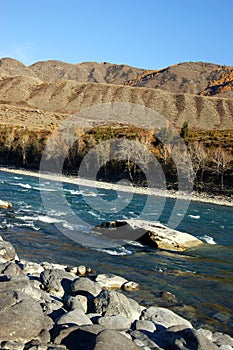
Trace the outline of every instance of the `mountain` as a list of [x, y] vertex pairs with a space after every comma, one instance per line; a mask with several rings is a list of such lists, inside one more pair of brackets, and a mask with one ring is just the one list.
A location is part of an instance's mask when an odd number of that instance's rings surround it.
[[63, 80], [73, 80], [84, 83], [98, 83], [107, 84], [128, 85], [134, 87], [144, 87], [164, 90], [169, 92], [178, 93], [185, 93], [208, 96], [233, 98], [233, 67], [223, 66], [211, 63], [199, 62], [189, 62], [181, 63], [159, 70], [147, 70], [124, 65], [120, 65], [104, 62], [100, 63], [94, 62], [85, 62], [77, 64], [71, 64], [55, 60], [44, 61], [35, 63], [28, 67], [16, 60], [9, 58], [4, 58], [0, 60], [0, 77], [13, 76], [29, 76], [34, 77], [46, 82], [57, 82]]

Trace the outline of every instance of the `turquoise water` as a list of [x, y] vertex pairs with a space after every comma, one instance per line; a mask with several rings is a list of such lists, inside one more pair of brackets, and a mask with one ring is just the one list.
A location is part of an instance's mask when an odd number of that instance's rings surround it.
[[[144, 305], [158, 304], [170, 307], [191, 320], [195, 326], [204, 326], [222, 331], [232, 335], [233, 285], [232, 261], [233, 255], [233, 208], [198, 202], [191, 202], [187, 210], [187, 202], [181, 201], [174, 211], [176, 200], [159, 197], [148, 197], [144, 195], [131, 195], [120, 192], [82, 187], [66, 183], [59, 189], [59, 183], [47, 180], [40, 184], [38, 178], [4, 172], [0, 172], [0, 198], [13, 202], [14, 211], [0, 211], [0, 234], [7, 240], [13, 243], [20, 257], [38, 261], [50, 261], [72, 265], [84, 264], [93, 268], [100, 273], [111, 272], [122, 275], [141, 284], [142, 289], [131, 295]], [[190, 233], [210, 244], [181, 253], [174, 253], [151, 249], [145, 246], [129, 243], [122, 247], [90, 248], [88, 244], [79, 244], [82, 236], [89, 237], [89, 231], [91, 227], [102, 222], [116, 219], [137, 218], [176, 225], [179, 230]], [[176, 304], [162, 300], [159, 296], [161, 291], [169, 291], [175, 294], [178, 300]], [[71, 209], [79, 221], [74, 221], [70, 213]], [[75, 241], [68, 238], [69, 234], [75, 237]]]

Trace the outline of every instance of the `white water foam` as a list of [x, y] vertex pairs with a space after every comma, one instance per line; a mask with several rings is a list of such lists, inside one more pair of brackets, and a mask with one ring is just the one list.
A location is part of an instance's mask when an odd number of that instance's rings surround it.
[[195, 219], [200, 219], [200, 215], [190, 215], [192, 214], [188, 215], [190, 218]]
[[19, 183], [18, 185], [21, 187], [28, 189], [31, 189], [32, 188], [31, 185], [27, 184]]
[[213, 245], [218, 244], [214, 241], [213, 237], [206, 235], [202, 236], [201, 235], [200, 239], [209, 244]]
[[129, 250], [124, 247], [122, 247], [117, 250], [105, 249], [95, 249], [98, 251], [106, 253], [110, 255], [120, 256], [127, 255], [132, 255], [133, 253], [133, 252]]

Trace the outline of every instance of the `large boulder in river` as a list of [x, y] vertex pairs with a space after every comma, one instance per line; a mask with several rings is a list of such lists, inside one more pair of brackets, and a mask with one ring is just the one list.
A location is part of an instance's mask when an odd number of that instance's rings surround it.
[[168, 227], [158, 222], [153, 222], [141, 220], [133, 219], [128, 219], [126, 220], [119, 220], [108, 222], [103, 223], [95, 228], [94, 231], [110, 239], [117, 240], [122, 244], [126, 241], [132, 240], [130, 241], [136, 240], [140, 242], [148, 245], [152, 247], [162, 249], [174, 251], [183, 251], [203, 244], [203, 242], [190, 234], [179, 231]]

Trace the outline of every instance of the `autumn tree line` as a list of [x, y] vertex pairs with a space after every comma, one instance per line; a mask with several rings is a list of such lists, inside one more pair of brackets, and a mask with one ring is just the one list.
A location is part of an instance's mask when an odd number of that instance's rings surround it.
[[[233, 132], [229, 130], [209, 131], [189, 130], [188, 123], [185, 122], [179, 132], [175, 133], [169, 124], [160, 130], [152, 129], [148, 131], [131, 125], [123, 125], [117, 124], [95, 127], [86, 131], [80, 127], [72, 127], [65, 130], [29, 130], [23, 127], [7, 126], [0, 126], [0, 164], [5, 165], [12, 165], [32, 169], [39, 169], [42, 155], [45, 150], [50, 172], [62, 168], [64, 173], [68, 174], [77, 175], [81, 164], [86, 177], [96, 168], [96, 179], [108, 181], [118, 181], [122, 179], [126, 179], [137, 185], [147, 186], [150, 180], [147, 175], [152, 170], [158, 187], [163, 185], [164, 177], [167, 189], [178, 189], [180, 175], [186, 178], [188, 183], [194, 182], [194, 188], [199, 191], [232, 193], [233, 179]], [[187, 166], [189, 158], [191, 162], [191, 167]]]

